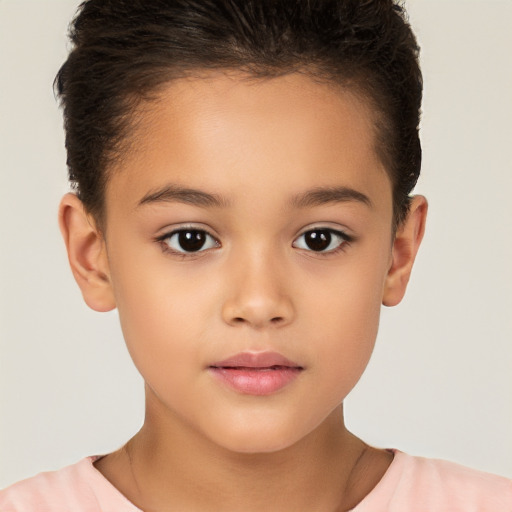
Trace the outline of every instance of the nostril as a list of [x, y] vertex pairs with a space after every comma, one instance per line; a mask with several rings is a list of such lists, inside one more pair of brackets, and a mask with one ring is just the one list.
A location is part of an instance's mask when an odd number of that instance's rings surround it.
[[[247, 322], [246, 318], [240, 317], [234, 317], [231, 321], [235, 324], [243, 324]], [[270, 319], [270, 323], [273, 324], [278, 324], [284, 322], [284, 318], [279, 316], [280, 317], [274, 317]]]

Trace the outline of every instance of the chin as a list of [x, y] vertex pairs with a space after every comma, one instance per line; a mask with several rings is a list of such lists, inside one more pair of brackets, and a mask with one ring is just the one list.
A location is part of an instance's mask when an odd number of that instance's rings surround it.
[[306, 436], [310, 432], [306, 429], [303, 431], [297, 428], [297, 425], [280, 425], [257, 422], [250, 424], [236, 424], [227, 429], [222, 432], [216, 432], [212, 439], [217, 444], [232, 452], [243, 454], [261, 454], [278, 452], [286, 449], [290, 447]]

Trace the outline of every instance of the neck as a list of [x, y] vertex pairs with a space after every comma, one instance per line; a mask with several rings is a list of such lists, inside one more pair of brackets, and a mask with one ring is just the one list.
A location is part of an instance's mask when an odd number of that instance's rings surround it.
[[244, 511], [278, 510], [282, 511], [333, 510], [347, 510], [356, 505], [375, 484], [389, 464], [369, 480], [367, 468], [372, 449], [347, 431], [344, 424], [343, 409], [341, 404], [318, 428], [292, 446], [272, 453], [235, 453], [212, 442], [201, 434], [176, 421], [171, 421], [156, 407], [148, 407], [144, 426], [121, 450], [99, 461], [97, 468], [137, 506], [145, 512], [164, 512], [173, 510]]

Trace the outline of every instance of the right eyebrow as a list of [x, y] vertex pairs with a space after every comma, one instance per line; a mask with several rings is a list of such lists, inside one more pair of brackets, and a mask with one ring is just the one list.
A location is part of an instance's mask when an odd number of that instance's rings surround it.
[[174, 202], [180, 202], [206, 208], [210, 207], [224, 208], [229, 206], [229, 201], [225, 198], [217, 194], [208, 193], [198, 189], [184, 187], [174, 184], [167, 184], [167, 185], [147, 193], [139, 202], [137, 207], [147, 204]]

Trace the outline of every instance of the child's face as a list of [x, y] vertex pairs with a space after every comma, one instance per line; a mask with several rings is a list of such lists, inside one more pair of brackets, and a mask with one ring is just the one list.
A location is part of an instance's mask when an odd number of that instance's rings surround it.
[[[208, 79], [175, 81], [162, 92], [160, 101], [142, 114], [131, 149], [111, 176], [106, 193], [106, 252], [108, 256], [107, 285], [112, 288], [128, 348], [147, 385], [149, 417], [200, 433], [223, 447], [242, 452], [265, 452], [284, 448], [306, 436], [337, 411], [367, 365], [376, 337], [381, 303], [387, 299], [392, 261], [392, 194], [390, 181], [374, 150], [373, 121], [366, 106], [354, 96], [317, 83], [299, 74], [266, 81], [246, 81], [218, 74]], [[284, 370], [270, 383], [259, 369], [261, 377], [241, 376], [222, 377], [222, 371], [211, 366], [239, 353], [277, 352], [302, 369]], [[186, 233], [163, 236], [179, 229], [190, 231]], [[321, 189], [337, 193], [310, 194]], [[204, 194], [214, 195], [219, 201], [208, 200]], [[198, 193], [176, 193], [183, 188]], [[334, 232], [345, 233], [347, 241]]]

